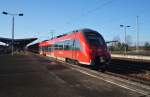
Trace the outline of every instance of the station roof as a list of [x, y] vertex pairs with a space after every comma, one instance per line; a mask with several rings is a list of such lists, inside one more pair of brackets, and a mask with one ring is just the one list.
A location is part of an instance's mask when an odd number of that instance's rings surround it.
[[[27, 38], [23, 39], [14, 39], [14, 46], [19, 46], [17, 47], [21, 46], [19, 47], [24, 47], [28, 44], [38, 39], [36, 38]], [[0, 37], [0, 42], [7, 43], [5, 44], [11, 45], [12, 43], [12, 39], [10, 38], [4, 38]]]

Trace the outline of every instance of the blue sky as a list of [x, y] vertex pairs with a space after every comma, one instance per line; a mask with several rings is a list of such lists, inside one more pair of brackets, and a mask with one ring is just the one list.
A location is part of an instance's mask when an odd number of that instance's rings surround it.
[[[133, 42], [136, 41], [136, 16], [139, 16], [139, 23], [140, 41], [150, 41], [150, 0], [0, 0], [0, 12], [6, 11], [12, 13], [24, 13], [23, 17], [16, 16], [15, 19], [15, 38], [27, 38], [36, 37], [40, 38], [39, 41], [50, 38], [51, 36], [50, 32], [54, 30], [55, 36], [64, 33], [77, 29], [84, 28], [90, 28], [98, 31], [104, 36], [105, 40], [113, 40], [115, 36], [116, 37], [120, 37], [121, 41], [125, 40], [124, 39], [124, 34], [123, 29], [119, 26], [120, 24], [129, 25], [132, 27], [128, 28], [127, 29], [127, 35], [131, 36], [131, 39]], [[0, 17], [0, 37], [6, 37], [10, 38], [11, 36], [11, 25], [12, 17], [1, 14]]]

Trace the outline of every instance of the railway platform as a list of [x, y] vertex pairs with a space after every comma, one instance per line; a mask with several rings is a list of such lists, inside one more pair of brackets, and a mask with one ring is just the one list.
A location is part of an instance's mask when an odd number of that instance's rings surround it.
[[148, 96], [131, 90], [105, 81], [88, 75], [80, 72], [74, 69], [70, 68], [69, 67], [48, 59], [41, 56], [36, 55], [29, 53], [25, 53], [27, 54], [18, 54], [13, 56], [9, 55], [1, 55], [0, 58], [0, 97], [150, 97]]
[[146, 61], [150, 62], [150, 56], [146, 56], [138, 55], [130, 55], [116, 54], [111, 54], [111, 57], [116, 58], [124, 59], [133, 60]]

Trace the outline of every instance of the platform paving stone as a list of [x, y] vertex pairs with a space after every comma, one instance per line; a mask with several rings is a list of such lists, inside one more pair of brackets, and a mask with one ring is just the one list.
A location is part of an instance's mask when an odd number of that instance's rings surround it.
[[115, 85], [113, 85], [102, 80], [99, 80], [83, 74], [77, 71], [71, 69], [67, 66], [65, 66], [44, 58], [40, 56], [29, 53], [25, 53], [27, 54], [20, 54], [12, 56], [10, 55], [1, 55], [0, 58], [0, 97], [144, 97], [144, 95], [125, 89]]

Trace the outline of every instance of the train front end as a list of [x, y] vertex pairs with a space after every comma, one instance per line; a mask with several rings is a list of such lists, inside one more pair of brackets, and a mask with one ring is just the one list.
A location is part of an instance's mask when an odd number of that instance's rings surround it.
[[107, 46], [104, 39], [101, 34], [95, 31], [85, 31], [84, 33], [85, 39], [87, 43], [87, 52], [89, 56], [90, 61], [90, 65], [95, 66], [105, 66], [109, 64], [111, 59], [111, 56], [107, 48]]

